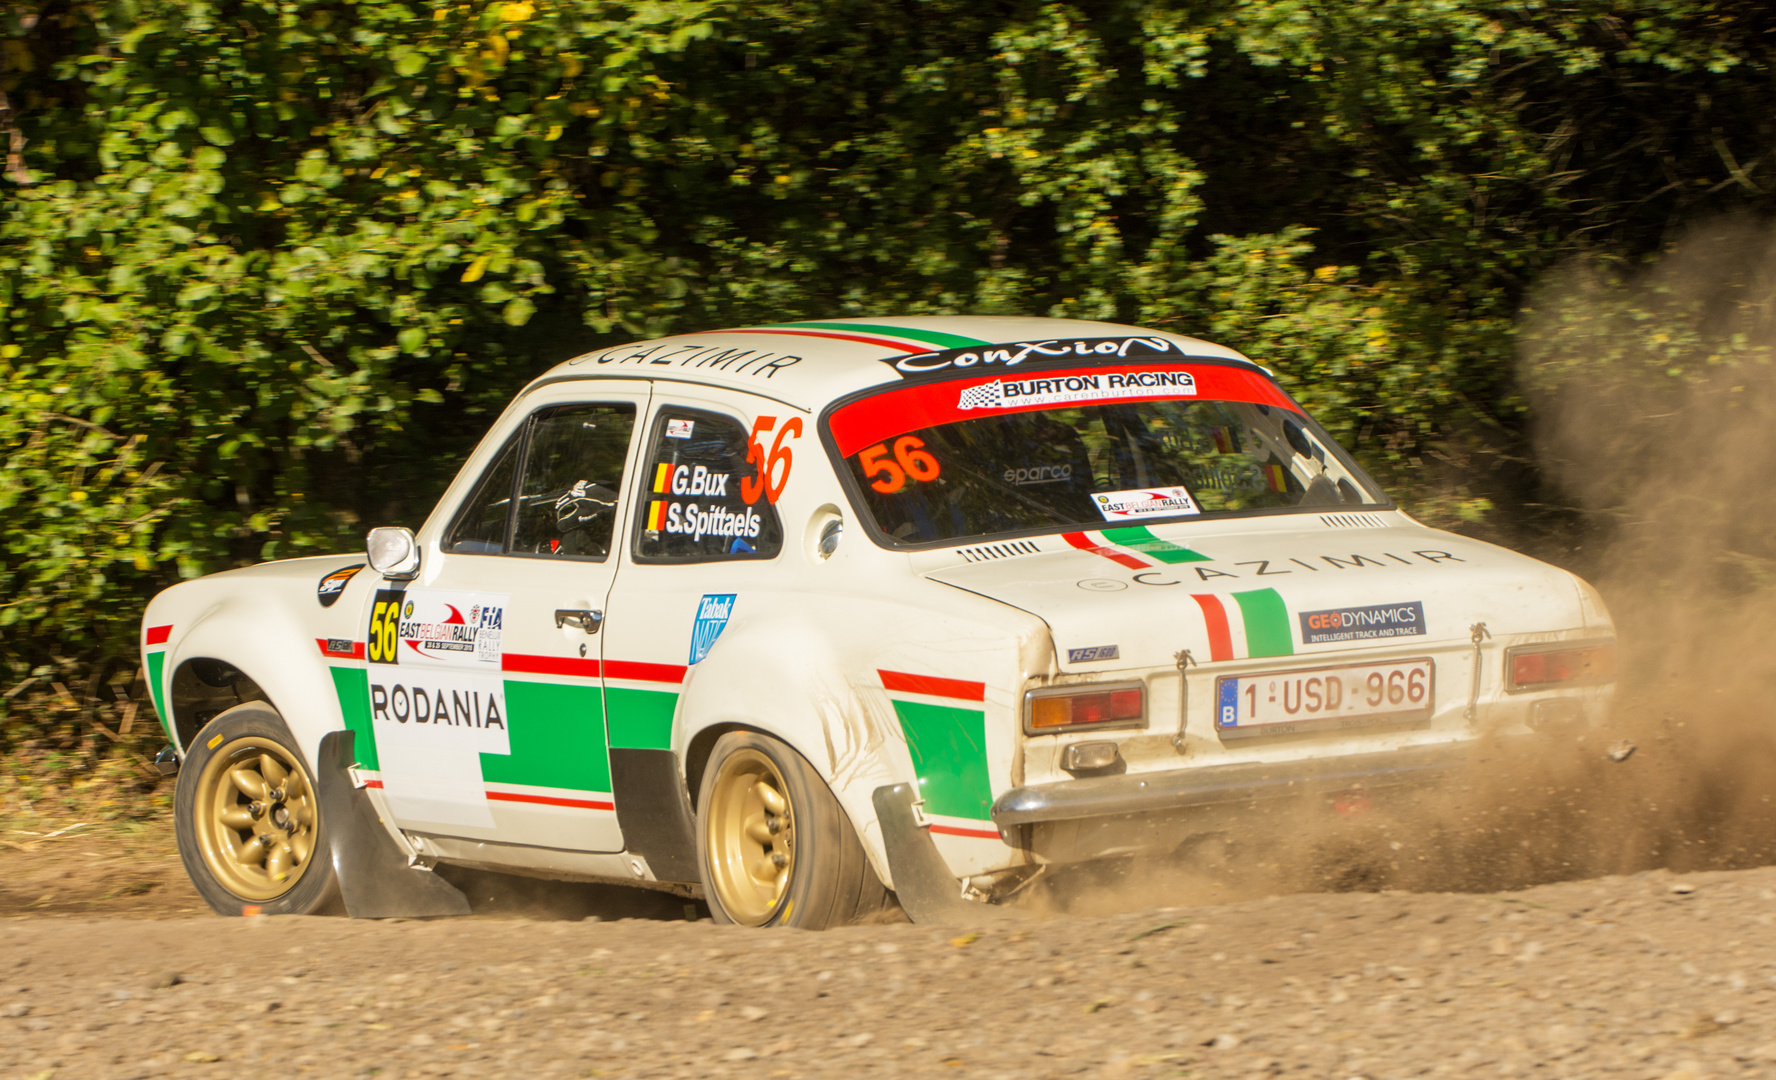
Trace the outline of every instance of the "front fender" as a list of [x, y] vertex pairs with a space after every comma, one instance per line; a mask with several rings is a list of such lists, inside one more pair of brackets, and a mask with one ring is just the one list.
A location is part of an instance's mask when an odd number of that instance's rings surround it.
[[193, 659], [207, 658], [226, 662], [250, 678], [282, 716], [311, 767], [317, 762], [321, 737], [346, 727], [332, 678], [319, 653], [315, 638], [306, 632], [311, 612], [297, 608], [300, 602], [315, 607], [312, 595], [293, 599], [267, 589], [248, 595], [208, 587], [207, 581], [185, 583], [163, 593], [151, 603], [143, 621], [146, 627], [171, 626], [154, 697], [175, 743], [180, 729], [195, 730], [195, 724], [180, 724], [191, 719], [180, 715], [173, 691], [174, 675]]

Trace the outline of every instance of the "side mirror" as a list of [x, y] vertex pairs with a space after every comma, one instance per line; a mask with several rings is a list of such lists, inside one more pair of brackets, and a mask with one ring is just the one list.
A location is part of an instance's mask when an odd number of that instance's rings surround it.
[[420, 550], [413, 533], [405, 527], [378, 527], [367, 533], [366, 548], [369, 566], [386, 579], [405, 581], [417, 577], [420, 566]]

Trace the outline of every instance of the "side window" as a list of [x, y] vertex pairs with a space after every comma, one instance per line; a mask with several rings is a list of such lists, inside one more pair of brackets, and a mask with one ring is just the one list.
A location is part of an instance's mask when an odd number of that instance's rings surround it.
[[534, 555], [602, 559], [608, 555], [614, 529], [614, 514], [635, 417], [634, 405], [616, 403], [557, 406], [534, 412], [507, 444], [457, 516], [446, 536], [444, 550], [454, 553]]
[[443, 550], [454, 553], [497, 554], [503, 551], [507, 536], [517, 458], [526, 430], [521, 429], [509, 440], [494, 463], [483, 476], [475, 491], [464, 504], [446, 536]]
[[625, 404], [568, 405], [539, 411], [532, 419], [525, 455], [511, 553], [603, 559], [610, 551], [617, 498], [635, 417], [634, 406]]
[[782, 549], [782, 526], [773, 506], [761, 495], [751, 504], [744, 498], [742, 481], [756, 478], [756, 468], [747, 462], [747, 432], [732, 419], [705, 412], [668, 406], [657, 412], [644, 474], [646, 507], [638, 516], [637, 560], [644, 562], [690, 562], [774, 558]]

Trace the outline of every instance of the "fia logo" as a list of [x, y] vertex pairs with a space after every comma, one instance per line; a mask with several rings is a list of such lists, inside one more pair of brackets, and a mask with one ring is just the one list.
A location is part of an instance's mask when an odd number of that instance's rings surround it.
[[725, 627], [731, 615], [736, 598], [736, 594], [706, 594], [700, 599], [691, 637], [688, 665], [694, 665], [706, 657]]

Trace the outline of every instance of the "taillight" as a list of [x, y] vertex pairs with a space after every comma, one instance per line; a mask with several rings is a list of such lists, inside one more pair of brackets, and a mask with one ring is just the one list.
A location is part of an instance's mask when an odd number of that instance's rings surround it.
[[1028, 729], [1034, 733], [1081, 726], [1140, 723], [1144, 718], [1144, 687], [1140, 684], [1122, 684], [1113, 686], [1092, 685], [1031, 691], [1026, 697], [1026, 718]]
[[1612, 643], [1551, 648], [1538, 646], [1507, 650], [1508, 689], [1515, 691], [1600, 683], [1613, 680], [1615, 672], [1615, 649]]

